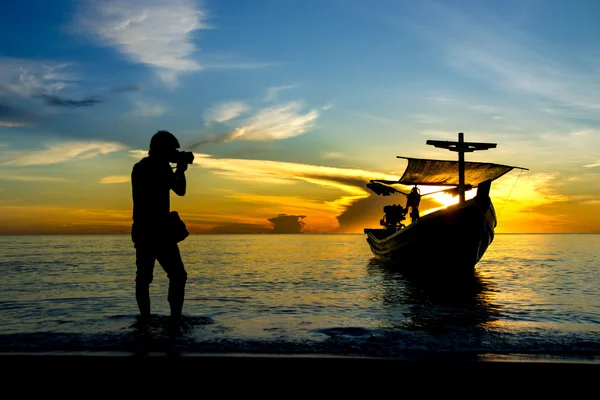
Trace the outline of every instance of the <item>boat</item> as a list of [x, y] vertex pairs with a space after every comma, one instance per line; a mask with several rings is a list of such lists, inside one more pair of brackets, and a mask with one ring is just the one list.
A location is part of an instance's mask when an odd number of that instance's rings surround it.
[[[398, 181], [380, 180], [375, 179], [366, 184], [368, 188], [378, 195], [385, 196], [400, 194], [407, 196], [407, 208], [398, 203], [384, 206], [384, 216], [380, 222], [381, 228], [365, 228], [366, 239], [375, 257], [400, 267], [408, 272], [424, 272], [428, 274], [435, 273], [444, 276], [453, 276], [464, 273], [472, 275], [477, 265], [494, 239], [494, 232], [497, 225], [497, 217], [490, 195], [490, 191], [492, 182], [514, 169], [529, 170], [522, 167], [484, 162], [465, 161], [464, 153], [495, 148], [497, 143], [464, 142], [464, 133], [460, 132], [456, 141], [427, 140], [426, 144], [458, 153], [458, 161], [396, 156], [409, 161], [402, 176]], [[457, 203], [421, 216], [418, 210], [420, 197], [443, 192], [459, 197]], [[410, 223], [405, 223], [411, 195], [392, 186], [397, 184], [407, 186], [415, 185], [411, 191], [417, 193], [416, 202], [412, 208]], [[443, 187], [444, 189], [421, 195], [419, 186], [428, 186]], [[467, 200], [466, 191], [476, 189], [475, 196]]]

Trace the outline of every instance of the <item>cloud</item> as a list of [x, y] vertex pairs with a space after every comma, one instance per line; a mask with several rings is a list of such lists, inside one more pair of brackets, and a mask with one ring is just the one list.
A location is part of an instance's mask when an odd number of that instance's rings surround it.
[[598, 85], [596, 63], [577, 52], [566, 53], [556, 48], [554, 44], [540, 41], [522, 31], [486, 18], [474, 19], [462, 12], [439, 3], [427, 3], [428, 19], [413, 23], [414, 32], [440, 45], [448, 64], [472, 78], [480, 79], [502, 90], [509, 90], [521, 95], [527, 95], [563, 106], [577, 108], [591, 112], [597, 112], [600, 108], [600, 86]]
[[490, 196], [497, 202], [497, 207], [504, 207], [504, 202], [508, 208], [524, 210], [529, 210], [533, 208], [548, 204], [566, 202], [570, 200], [569, 196], [562, 194], [560, 188], [569, 183], [569, 179], [561, 178], [560, 174], [544, 173], [539, 173], [521, 176], [517, 179], [500, 179], [495, 181], [490, 192]]
[[147, 100], [134, 100], [135, 109], [132, 111], [133, 115], [140, 117], [155, 117], [163, 115], [167, 112], [167, 108], [163, 105], [155, 101]]
[[478, 111], [492, 113], [496, 112], [498, 109], [499, 108], [495, 106], [483, 105], [475, 105], [471, 106], [471, 109]]
[[70, 70], [72, 63], [50, 61], [46, 60], [31, 60], [15, 58], [0, 57], [0, 94], [4, 92], [12, 96], [17, 96], [26, 98], [38, 94], [53, 94], [66, 88], [75, 85], [80, 78]]
[[31, 124], [30, 123], [15, 121], [6, 120], [0, 119], [0, 126], [5, 127], [13, 128], [14, 127], [21, 127], [28, 126]]
[[301, 215], [294, 215], [280, 214], [276, 217], [267, 219], [272, 223], [273, 227], [271, 233], [278, 234], [288, 234], [301, 233], [306, 223], [302, 220], [307, 216]]
[[68, 182], [69, 180], [65, 178], [55, 177], [33, 176], [29, 176], [7, 175], [0, 175], [0, 179], [7, 180], [23, 181], [30, 182]]
[[275, 161], [245, 159], [215, 158], [206, 154], [195, 154], [194, 168], [198, 167], [210, 170], [217, 175], [226, 179], [240, 180], [246, 182], [254, 182], [258, 185], [287, 185], [303, 182], [329, 189], [329, 198], [317, 200], [287, 196], [260, 195], [251, 193], [233, 193], [229, 196], [236, 200], [261, 206], [257, 211], [266, 214], [277, 212], [292, 215], [307, 215], [315, 226], [328, 226], [330, 231], [336, 229], [337, 223], [336, 216], [342, 213], [359, 200], [371, 196], [364, 185], [372, 179], [398, 179], [398, 177], [371, 171], [357, 169], [329, 167], [315, 165]]
[[142, 158], [148, 156], [148, 150], [129, 150], [130, 156], [137, 159]]
[[396, 176], [358, 169], [329, 167], [316, 165], [287, 162], [262, 160], [223, 158], [216, 158], [206, 154], [196, 153], [193, 166], [209, 169], [221, 173], [233, 173], [239, 179], [264, 178], [274, 178], [280, 182], [301, 181], [313, 183], [323, 186], [334, 187], [352, 195], [361, 194], [368, 195], [365, 184], [372, 179], [382, 179], [393, 180], [399, 178]]
[[201, 70], [202, 66], [191, 57], [197, 51], [192, 35], [196, 30], [208, 28], [206, 11], [197, 6], [196, 2], [189, 0], [137, 0], [127, 1], [110, 0], [106, 1], [85, 1], [78, 15], [78, 25], [82, 31], [89, 32], [102, 44], [114, 47], [132, 61], [150, 66], [165, 83], [173, 85], [177, 83], [179, 75], [183, 73]]
[[600, 167], [600, 160], [596, 162], [596, 163], [584, 165], [583, 167], [586, 168], [591, 168]]
[[236, 128], [229, 132], [221, 134], [213, 134], [202, 140], [189, 146], [189, 149], [194, 149], [205, 144], [229, 142], [238, 140], [243, 141], [253, 141], [280, 140], [300, 135], [313, 128], [316, 120], [320, 113], [316, 110], [302, 111], [302, 105], [298, 102], [291, 102], [261, 109], [253, 115], [242, 122]]
[[46, 145], [44, 150], [23, 152], [17, 152], [5, 153], [8, 157], [8, 161], [2, 163], [3, 165], [16, 166], [23, 166], [44, 165], [68, 162], [74, 160], [89, 159], [98, 156], [121, 150], [125, 148], [122, 144], [115, 142], [87, 141], [73, 141], [69, 142], [64, 142], [49, 144]]
[[130, 182], [130, 176], [126, 175], [122, 175], [120, 176], [111, 176], [103, 177], [99, 182], [99, 183], [104, 184], [109, 184], [126, 183]]
[[[0, 57], [0, 125], [12, 127], [31, 125], [40, 121], [45, 111], [43, 106], [72, 108], [87, 107], [99, 104], [104, 101], [98, 97], [88, 96], [78, 100], [71, 97], [79, 95], [77, 91], [80, 79], [78, 75], [72, 72], [72, 63], [43, 60], [34, 60]], [[68, 96], [64, 96], [65, 91]]]
[[47, 105], [54, 106], [74, 108], [81, 107], [86, 107], [91, 106], [102, 103], [104, 101], [96, 97], [90, 97], [80, 100], [75, 100], [63, 98], [54, 95], [44, 94], [34, 95], [34, 97], [42, 99]]
[[204, 117], [207, 122], [215, 121], [220, 123], [236, 118], [250, 110], [250, 106], [244, 101], [230, 101], [218, 104], [212, 107], [206, 112]]
[[288, 90], [296, 88], [300, 86], [299, 84], [291, 84], [293, 85], [288, 85], [271, 87], [267, 88], [267, 93], [263, 101], [270, 102], [277, 100], [278, 95], [281, 91]]
[[316, 120], [319, 115], [318, 111], [314, 109], [306, 112], [302, 112], [302, 105], [298, 102], [291, 102], [284, 104], [263, 109], [259, 111], [230, 133], [230, 140], [246, 140], [250, 141], [271, 140], [278, 140], [298, 136], [313, 128]]

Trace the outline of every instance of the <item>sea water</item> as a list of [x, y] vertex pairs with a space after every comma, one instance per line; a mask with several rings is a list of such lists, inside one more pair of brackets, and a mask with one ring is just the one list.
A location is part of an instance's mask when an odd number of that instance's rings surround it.
[[385, 357], [457, 355], [524, 355], [547, 358], [581, 358], [600, 362], [600, 235], [498, 235], [476, 268], [473, 279], [455, 282], [405, 276], [397, 267], [375, 260], [363, 235], [192, 235], [179, 245], [188, 275], [183, 319], [175, 332], [168, 318], [168, 278], [157, 262], [151, 289], [153, 319], [147, 324], [139, 323], [135, 295], [135, 251], [128, 235], [0, 236], [0, 317], [0, 352], [93, 351], [176, 348], [197, 352], [358, 355]]

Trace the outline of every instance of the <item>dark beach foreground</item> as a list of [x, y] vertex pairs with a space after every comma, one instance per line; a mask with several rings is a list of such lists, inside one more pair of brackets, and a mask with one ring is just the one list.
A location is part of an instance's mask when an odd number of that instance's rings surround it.
[[[274, 378], [288, 382], [301, 377], [307, 386], [315, 382], [304, 379], [313, 378], [323, 381], [328, 385], [333, 385], [338, 378], [346, 380], [351, 377], [370, 378], [392, 378], [408, 383], [405, 379], [424, 377], [428, 379], [447, 378], [467, 379], [510, 379], [512, 383], [519, 381], [537, 381], [552, 382], [554, 387], [577, 384], [577, 388], [595, 387], [600, 371], [600, 363], [593, 359], [538, 359], [526, 356], [472, 356], [409, 357], [387, 358], [320, 355], [212, 353], [188, 353], [184, 351], [159, 351], [146, 353], [122, 352], [84, 352], [4, 353], [0, 354], [3, 370], [20, 376], [52, 378], [56, 376], [80, 377], [95, 381], [102, 380], [104, 386], [118, 383], [104, 378], [142, 370], [155, 370], [160, 376], [168, 370], [202, 377], [205, 383], [207, 379]], [[154, 383], [160, 385], [168, 385], [163, 381]]]

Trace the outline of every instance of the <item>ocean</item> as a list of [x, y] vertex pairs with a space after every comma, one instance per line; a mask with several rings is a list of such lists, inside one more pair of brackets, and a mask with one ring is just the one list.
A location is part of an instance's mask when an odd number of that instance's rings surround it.
[[149, 325], [139, 324], [134, 292], [135, 254], [129, 235], [25, 236], [0, 236], [0, 313], [1, 317], [0, 352], [92, 352], [178, 349], [190, 352], [213, 353], [340, 355], [384, 357], [436, 357], [440, 356], [509, 357], [555, 360], [582, 360], [600, 364], [600, 235], [590, 234], [498, 235], [477, 267], [472, 280], [441, 282], [408, 277], [394, 267], [374, 259], [363, 235], [192, 235], [179, 245], [188, 274], [183, 320], [176, 330], [168, 323], [167, 276], [157, 263], [151, 288], [153, 318]]

